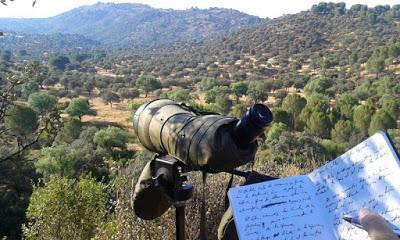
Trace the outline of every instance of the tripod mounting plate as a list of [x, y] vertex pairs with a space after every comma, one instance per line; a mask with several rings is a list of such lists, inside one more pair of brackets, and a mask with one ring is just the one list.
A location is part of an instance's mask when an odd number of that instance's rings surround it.
[[168, 197], [175, 203], [180, 203], [188, 200], [192, 197], [193, 193], [193, 186], [185, 181], [188, 180], [186, 175], [183, 174], [191, 170], [184, 163], [172, 157], [167, 155], [168, 156], [156, 157], [152, 163], [151, 168], [153, 178], [156, 184], [160, 186]]

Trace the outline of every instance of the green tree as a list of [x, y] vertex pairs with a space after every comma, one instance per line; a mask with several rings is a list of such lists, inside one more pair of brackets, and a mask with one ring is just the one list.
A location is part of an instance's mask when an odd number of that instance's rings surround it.
[[57, 101], [57, 100], [54, 96], [44, 93], [34, 93], [29, 96], [28, 103], [28, 105], [40, 115], [44, 115], [55, 108]]
[[287, 108], [273, 108], [272, 111], [273, 117], [273, 121], [276, 123], [283, 123], [288, 127], [292, 129], [294, 129], [290, 127], [293, 125], [291, 125], [293, 121], [292, 122], [291, 116], [289, 112], [285, 110]]
[[368, 129], [370, 125], [371, 119], [374, 112], [375, 111], [373, 107], [369, 105], [359, 105], [354, 109], [353, 118], [354, 126], [360, 131], [363, 136], [367, 136], [368, 134]]
[[209, 103], [215, 103], [216, 101], [217, 96], [228, 96], [231, 92], [230, 88], [226, 86], [216, 86], [211, 89], [207, 91], [206, 92], [204, 97], [206, 102]]
[[268, 99], [268, 97], [267, 88], [265, 83], [260, 81], [253, 81], [249, 83], [249, 84], [247, 92], [248, 97], [254, 101], [255, 103], [264, 101]]
[[325, 95], [313, 94], [307, 98], [307, 103], [305, 107], [303, 109], [300, 114], [300, 119], [302, 123], [308, 124], [309, 119], [310, 121], [311, 114], [315, 112], [319, 112], [328, 115], [328, 112], [330, 107], [329, 100]]
[[94, 88], [95, 88], [95, 84], [94, 80], [91, 80], [90, 79], [86, 80], [83, 84], [83, 88], [88, 92], [89, 99], [91, 96], [91, 94]]
[[354, 131], [354, 128], [350, 120], [339, 120], [335, 125], [331, 132], [331, 137], [334, 142], [339, 143], [344, 143], [348, 142]]
[[307, 103], [306, 99], [296, 94], [288, 94], [284, 99], [282, 103], [282, 108], [289, 112], [291, 115], [291, 123], [287, 125], [290, 126], [291, 129], [300, 130], [299, 128], [300, 124], [300, 114], [303, 109], [306, 105]]
[[393, 129], [397, 127], [396, 120], [388, 113], [384, 110], [381, 109], [381, 110], [376, 111], [374, 115], [372, 116], [370, 124], [368, 131], [369, 135], [372, 135], [378, 131], [381, 130]]
[[112, 103], [115, 102], [120, 102], [120, 97], [115, 93], [111, 91], [106, 91], [101, 94], [101, 97], [104, 103], [109, 104], [110, 104], [111, 108], [112, 108]]
[[390, 137], [393, 142], [396, 149], [400, 149], [400, 129], [388, 129], [388, 131], [387, 131]]
[[376, 77], [380, 76], [379, 75], [379, 73], [383, 72], [384, 68], [385, 68], [385, 64], [384, 59], [379, 56], [374, 55], [367, 61], [366, 66], [368, 70], [369, 71], [376, 74]]
[[139, 97], [140, 94], [138, 90], [136, 89], [134, 89], [122, 88], [118, 90], [118, 95], [119, 95], [121, 99], [133, 99]]
[[233, 106], [231, 112], [230, 111], [229, 115], [235, 117], [239, 119], [244, 115], [247, 110], [247, 109], [246, 105], [242, 104], [237, 104]]
[[81, 121], [74, 118], [69, 117], [69, 118], [64, 119], [62, 128], [60, 129], [55, 140], [55, 142], [60, 144], [65, 143], [70, 143], [79, 137], [80, 134], [82, 130], [82, 123]]
[[33, 81], [28, 81], [30, 82], [25, 83], [22, 87], [21, 93], [23, 98], [26, 99], [28, 99], [30, 95], [39, 91], [39, 86], [37, 82]]
[[26, 139], [28, 136], [36, 131], [38, 126], [38, 120], [37, 115], [34, 110], [33, 110], [27, 106], [23, 105], [13, 105], [8, 108], [6, 112], [5, 122], [5, 126], [8, 133], [17, 137], [18, 145], [21, 146], [24, 139]]
[[128, 111], [135, 112], [143, 103], [144, 105], [144, 101], [135, 99], [133, 100], [128, 101], [128, 105], [127, 107]]
[[319, 77], [312, 80], [308, 83], [307, 84], [304, 89], [304, 92], [309, 96], [316, 93], [321, 94], [328, 95], [332, 95], [327, 91], [331, 86], [332, 88], [333, 83], [331, 79], [324, 77]]
[[145, 97], [147, 97], [148, 93], [157, 89], [159, 89], [161, 88], [161, 84], [159, 80], [150, 75], [142, 75], [137, 79], [136, 84], [137, 86], [142, 89], [145, 93]]
[[126, 145], [128, 141], [128, 134], [123, 130], [117, 127], [111, 126], [107, 128], [99, 131], [95, 134], [94, 139], [95, 140], [93, 140], [95, 144], [105, 149], [109, 152], [111, 153], [113, 152], [113, 148], [119, 148], [123, 150], [126, 149]]
[[284, 123], [280, 122], [277, 122], [272, 124], [267, 133], [267, 140], [270, 141], [274, 140], [278, 140], [282, 133], [289, 130], [288, 126]]
[[230, 85], [230, 87], [233, 93], [236, 97], [236, 103], [239, 103], [239, 98], [247, 93], [248, 87], [247, 83], [243, 82], [235, 82]]
[[207, 91], [215, 87], [221, 85], [218, 82], [215, 78], [205, 78], [203, 79], [198, 83], [200, 90], [205, 91]]
[[41, 149], [41, 155], [35, 163], [36, 171], [44, 176], [44, 177], [49, 178], [52, 176], [72, 178], [78, 177], [79, 173], [79, 161], [76, 157], [75, 151], [67, 148], [68, 147], [61, 145], [56, 146], [48, 147]]
[[329, 138], [330, 136], [331, 123], [327, 115], [321, 112], [317, 111], [313, 112], [312, 113], [309, 120], [306, 125], [307, 128], [306, 131], [315, 136], [317, 136], [321, 138]]
[[49, 62], [49, 64], [57, 69], [62, 71], [64, 70], [66, 65], [70, 63], [70, 59], [68, 57], [61, 55], [59, 55], [59, 56], [51, 58]]
[[25, 72], [26, 77], [32, 81], [35, 81], [39, 85], [42, 90], [43, 88], [43, 83], [46, 77], [45, 74], [45, 70], [40, 64], [38, 61], [32, 61], [32, 62], [28, 64], [24, 70]]
[[27, 213], [28, 223], [23, 230], [25, 239], [31, 240], [48, 239], [70, 240], [71, 239], [82, 240], [91, 239], [96, 233], [97, 228], [101, 225], [105, 218], [107, 203], [107, 194], [105, 190], [105, 185], [90, 178], [81, 178], [79, 181], [70, 179], [60, 178], [53, 178], [42, 187], [36, 186], [33, 191]]
[[91, 56], [90, 54], [84, 53], [73, 53], [71, 57], [73, 58], [71, 59], [80, 63], [85, 60], [90, 58]]
[[160, 97], [166, 98], [179, 102], [186, 102], [190, 101], [191, 97], [190, 94], [190, 90], [186, 89], [180, 89], [169, 92], [162, 93]]
[[381, 106], [382, 104], [382, 109], [386, 111], [388, 113], [395, 119], [399, 117], [400, 115], [400, 100], [399, 102], [397, 98], [396, 100], [396, 96], [386, 95], [384, 95], [380, 100]]
[[86, 99], [76, 98], [71, 101], [68, 106], [64, 111], [72, 117], [78, 117], [80, 121], [83, 115], [94, 115], [97, 113], [92, 109], [91, 109], [87, 100]]
[[347, 120], [351, 120], [353, 116], [353, 112], [354, 106], [358, 105], [358, 101], [354, 94], [349, 93], [345, 93], [340, 95], [337, 97], [337, 103], [336, 105], [339, 110], [341, 118], [342, 119]]

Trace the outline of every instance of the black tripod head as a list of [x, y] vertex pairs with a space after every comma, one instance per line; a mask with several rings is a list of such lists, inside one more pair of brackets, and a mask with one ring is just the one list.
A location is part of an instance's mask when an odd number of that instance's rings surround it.
[[172, 157], [167, 155], [162, 157], [156, 157], [152, 163], [151, 166], [152, 175], [156, 185], [160, 186], [164, 192], [168, 197], [174, 204], [178, 204], [181, 202], [189, 200], [192, 196], [193, 192], [193, 186], [187, 182], [188, 178], [184, 174], [190, 171], [189, 167], [182, 162]]

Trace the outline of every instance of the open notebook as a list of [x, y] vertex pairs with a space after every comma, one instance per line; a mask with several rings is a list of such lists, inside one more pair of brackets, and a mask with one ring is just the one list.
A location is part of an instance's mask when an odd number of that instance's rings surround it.
[[342, 220], [343, 215], [356, 215], [361, 208], [367, 207], [379, 213], [396, 226], [400, 226], [400, 165], [399, 158], [385, 132], [378, 132], [339, 157], [307, 175], [291, 177], [229, 189], [228, 195], [233, 212], [238, 235], [241, 240], [266, 240], [272, 239], [276, 240], [307, 239], [335, 240], [340, 239], [368, 239], [367, 233]]

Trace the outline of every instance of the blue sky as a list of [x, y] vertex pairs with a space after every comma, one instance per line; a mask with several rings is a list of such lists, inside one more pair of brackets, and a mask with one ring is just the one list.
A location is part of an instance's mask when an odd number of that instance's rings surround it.
[[[122, 3], [120, 2], [143, 3], [156, 8], [162, 8], [185, 9], [192, 7], [206, 8], [213, 7], [220, 7], [236, 9], [246, 13], [263, 17], [268, 17], [272, 18], [280, 16], [284, 14], [292, 14], [308, 9], [314, 4], [321, 2], [318, 0], [246, 0], [135, 0], [128, 1], [126, 0], [109, 0], [105, 2]], [[31, 4], [33, 0], [17, 0], [10, 2], [7, 7], [0, 6], [0, 17], [46, 17], [53, 16], [77, 7], [84, 5], [89, 5], [94, 4], [100, 0], [37, 0], [36, 6], [32, 9]], [[331, 2], [346, 2], [347, 7], [359, 3], [366, 4], [370, 6], [389, 4], [389, 5], [400, 4], [400, 0], [343, 0], [339, 1], [331, 0]]]

